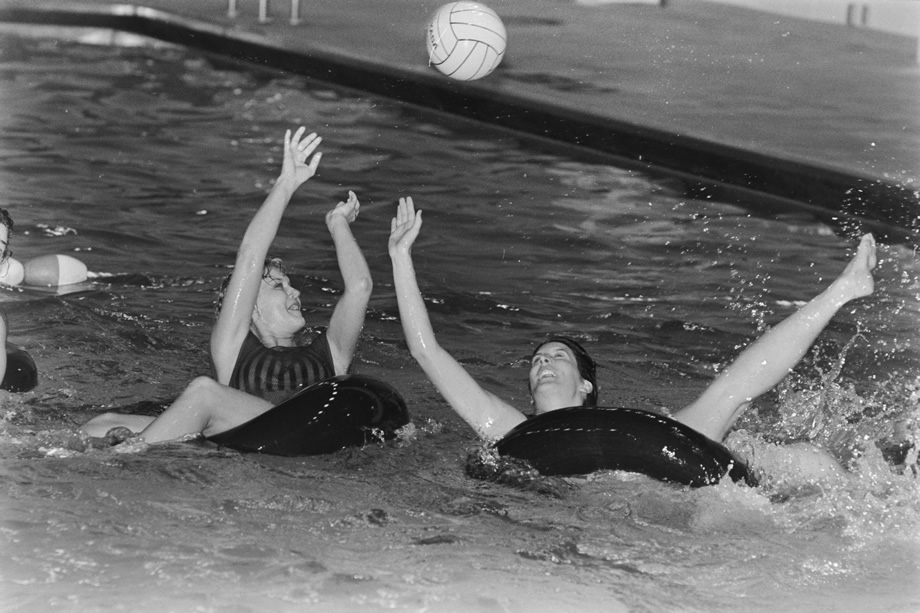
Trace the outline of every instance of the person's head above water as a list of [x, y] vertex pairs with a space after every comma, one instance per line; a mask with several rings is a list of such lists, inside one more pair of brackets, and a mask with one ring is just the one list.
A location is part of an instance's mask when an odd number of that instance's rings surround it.
[[[9, 248], [9, 243], [14, 224], [10, 214], [6, 209], [0, 208], [0, 243], [2, 243], [0, 254], [0, 262], [5, 261], [11, 256], [11, 252]], [[1, 229], [5, 227], [5, 231]]]
[[568, 406], [596, 406], [598, 393], [596, 378], [596, 363], [582, 346], [572, 338], [564, 336], [553, 336], [542, 342], [532, 354], [529, 380], [530, 390], [537, 413], [540, 413]]
[[[279, 271], [285, 275], [285, 270], [283, 262], [280, 258], [272, 258], [270, 257], [265, 259], [262, 278], [264, 280], [272, 275], [273, 271]], [[215, 304], [215, 316], [219, 315], [223, 306], [226, 292], [232, 277], [232, 271], [223, 279], [218, 289]]]
[[8, 230], [12, 231], [14, 224], [12, 218], [10, 214], [6, 209], [0, 207], [0, 225], [6, 226]]
[[[283, 262], [280, 258], [266, 258], [258, 294], [252, 315], [253, 325], [257, 330], [263, 329], [266, 324], [272, 328], [280, 327], [284, 330], [290, 330], [292, 335], [306, 326], [300, 308], [299, 291], [291, 286]], [[216, 314], [219, 315], [223, 305], [227, 288], [232, 277], [232, 273], [224, 279], [219, 288], [216, 303]]]
[[263, 274], [252, 317], [252, 324], [258, 336], [265, 342], [272, 337], [275, 341], [290, 339], [305, 327], [306, 322], [301, 311], [300, 291], [291, 286], [289, 277], [284, 270], [280, 260], [272, 260], [267, 272]]

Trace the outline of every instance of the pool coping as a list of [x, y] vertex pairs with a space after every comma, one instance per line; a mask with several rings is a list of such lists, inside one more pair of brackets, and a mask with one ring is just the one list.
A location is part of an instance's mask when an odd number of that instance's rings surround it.
[[730, 202], [767, 217], [778, 213], [807, 212], [849, 235], [872, 230], [880, 240], [920, 245], [920, 195], [912, 189], [874, 177], [786, 159], [566, 107], [504, 91], [498, 91], [484, 83], [451, 81], [428, 70], [399, 67], [354, 56], [344, 52], [307, 45], [294, 51], [264, 36], [144, 6], [132, 4], [109, 5], [73, 4], [65, 8], [41, 6], [23, 7], [0, 7], [0, 23], [50, 25], [109, 29], [128, 32], [253, 64], [264, 65], [412, 105], [469, 119], [560, 146], [612, 158], [617, 165], [680, 179], [689, 197]]

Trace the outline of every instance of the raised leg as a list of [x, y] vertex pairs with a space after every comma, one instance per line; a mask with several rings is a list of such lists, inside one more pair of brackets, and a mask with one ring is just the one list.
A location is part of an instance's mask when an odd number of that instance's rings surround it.
[[842, 306], [853, 299], [870, 295], [875, 288], [871, 271], [877, 263], [875, 240], [868, 233], [862, 239], [853, 258], [842, 273], [828, 288], [786, 319], [769, 330], [742, 352], [730, 366], [724, 370], [697, 400], [674, 414], [674, 418], [718, 441], [722, 440], [736, 420], [752, 400], [776, 386], [801, 360], [819, 335]]

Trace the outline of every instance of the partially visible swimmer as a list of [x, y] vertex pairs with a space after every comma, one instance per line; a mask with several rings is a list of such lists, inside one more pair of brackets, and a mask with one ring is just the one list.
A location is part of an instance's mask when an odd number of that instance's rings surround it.
[[349, 227], [359, 215], [360, 203], [353, 192], [326, 214], [325, 221], [333, 241], [345, 288], [333, 310], [326, 330], [306, 346], [295, 345], [295, 339], [306, 325], [301, 311], [300, 292], [292, 286], [280, 260], [267, 256], [284, 213], [296, 190], [315, 175], [323, 153], [314, 152], [323, 140], [314, 133], [306, 135], [303, 126], [292, 135], [289, 129], [284, 136], [284, 156], [280, 176], [244, 233], [232, 272], [223, 285], [218, 300], [218, 316], [209, 341], [213, 377], [197, 376], [162, 414], [155, 417], [112, 413], [100, 414], [81, 428], [92, 437], [105, 437], [110, 430], [126, 428], [150, 443], [172, 440], [195, 433], [210, 437], [252, 420], [310, 384], [348, 373], [364, 323], [367, 305], [372, 291], [372, 280], [367, 263]]
[[[30, 355], [24, 350], [7, 342], [8, 328], [5, 313], [0, 312], [0, 369], [0, 389], [17, 392], [30, 391], [37, 385], [38, 381], [37, 369]], [[9, 246], [14, 225], [12, 218], [7, 210], [0, 208], [0, 245], [2, 249], [0, 253], [0, 279], [7, 275], [11, 268], [12, 258], [12, 252]]]
[[[14, 223], [9, 213], [6, 209], [0, 208], [0, 246], [2, 246], [2, 252], [0, 252], [0, 281], [10, 268], [10, 264], [12, 253], [9, 244]], [[0, 346], [4, 347], [4, 351], [0, 351], [0, 381], [2, 381], [6, 373], [7, 365], [7, 353], [5, 349], [8, 335], [8, 329], [5, 314], [0, 313]]]
[[6, 229], [5, 236], [3, 240], [3, 258], [0, 262], [0, 284], [14, 287], [22, 285], [38, 287], [55, 287], [80, 283], [88, 279], [88, 271], [86, 265], [78, 259], [72, 256], [60, 254], [49, 254], [40, 256], [21, 262], [13, 257], [9, 245], [13, 224], [10, 214], [4, 209], [0, 209], [0, 225]]
[[[875, 290], [872, 270], [876, 265], [876, 245], [871, 233], [861, 239], [855, 254], [840, 276], [826, 289], [790, 316], [769, 330], [744, 350], [694, 401], [673, 413], [672, 418], [721, 443], [733, 425], [754, 399], [772, 389], [794, 368], [841, 307], [852, 300], [868, 296]], [[400, 199], [396, 216], [392, 220], [389, 247], [400, 316], [407, 344], [414, 358], [451, 407], [485, 440], [498, 440], [527, 419], [525, 413], [482, 387], [437, 341], [419, 287], [412, 260], [411, 249], [422, 227], [422, 210], [416, 211], [411, 197]], [[537, 415], [567, 407], [596, 406], [598, 391], [594, 361], [579, 343], [567, 337], [554, 337], [538, 346], [532, 355], [529, 382], [533, 410]], [[846, 472], [826, 451], [810, 444], [798, 444], [789, 448], [801, 464], [801, 473], [811, 479], [838, 478]]]

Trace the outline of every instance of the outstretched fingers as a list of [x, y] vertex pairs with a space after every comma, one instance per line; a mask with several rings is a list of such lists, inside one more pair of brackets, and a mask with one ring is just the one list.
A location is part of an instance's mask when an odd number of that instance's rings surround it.
[[411, 197], [400, 198], [396, 215], [391, 222], [391, 233], [389, 244], [391, 255], [396, 251], [408, 252], [418, 235], [422, 225], [422, 211], [416, 211]]
[[322, 152], [316, 152], [317, 147], [322, 143], [322, 139], [314, 131], [305, 136], [306, 128], [301, 126], [292, 134], [290, 129], [286, 130], [284, 141], [284, 158], [282, 174], [293, 175], [298, 184], [302, 183], [315, 175], [322, 157]]
[[400, 198], [397, 210], [397, 218], [400, 225], [406, 224], [410, 219], [414, 217], [414, 204], [411, 197], [404, 198]]
[[[319, 136], [314, 132], [301, 139], [297, 140], [297, 150], [304, 159], [312, 154], [322, 141], [322, 137]], [[305, 128], [301, 128], [297, 133], [301, 135]]]
[[410, 229], [416, 225], [421, 226], [421, 211], [416, 212], [413, 201], [411, 197], [400, 198], [400, 201], [397, 212], [398, 225]]

